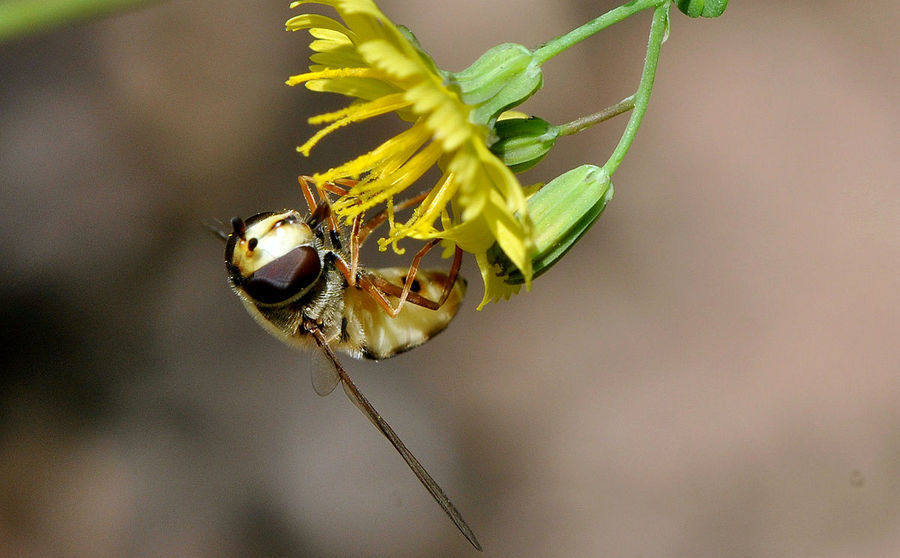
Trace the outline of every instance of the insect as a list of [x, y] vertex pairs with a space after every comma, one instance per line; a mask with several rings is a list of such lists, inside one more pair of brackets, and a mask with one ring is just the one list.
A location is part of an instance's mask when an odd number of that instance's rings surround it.
[[[462, 253], [457, 247], [449, 273], [418, 269], [421, 259], [439, 240], [430, 240], [414, 257], [409, 268], [366, 269], [359, 264], [359, 250], [366, 237], [387, 218], [386, 212], [380, 212], [365, 223], [357, 216], [347, 239], [342, 236], [336, 217], [331, 213], [328, 194], [345, 195], [354, 182], [349, 180], [319, 185], [301, 176], [301, 189], [311, 212], [305, 217], [295, 210], [261, 213], [244, 220], [232, 219], [232, 233], [219, 235], [226, 240], [225, 264], [230, 284], [249, 312], [263, 328], [289, 345], [301, 348], [318, 348], [327, 358], [332, 366], [313, 368], [312, 381], [315, 391], [322, 396], [329, 394], [340, 383], [349, 398], [393, 445], [417, 477], [462, 533], [477, 550], [482, 549], [474, 533], [441, 488], [357, 387], [336, 356], [335, 349], [356, 358], [384, 359], [422, 344], [444, 329], [457, 312], [465, 291], [466, 281], [458, 276]], [[397, 204], [396, 210], [404, 209], [420, 201], [425, 195]], [[312, 194], [315, 186], [319, 200]]]

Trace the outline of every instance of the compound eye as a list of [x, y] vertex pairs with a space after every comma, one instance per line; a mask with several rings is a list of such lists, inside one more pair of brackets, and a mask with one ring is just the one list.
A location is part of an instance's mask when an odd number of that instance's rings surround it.
[[321, 272], [321, 264], [318, 253], [312, 246], [301, 246], [285, 254], [262, 267], [245, 279], [242, 285], [245, 292], [255, 301], [265, 304], [274, 304], [288, 300], [308, 287], [315, 282]]

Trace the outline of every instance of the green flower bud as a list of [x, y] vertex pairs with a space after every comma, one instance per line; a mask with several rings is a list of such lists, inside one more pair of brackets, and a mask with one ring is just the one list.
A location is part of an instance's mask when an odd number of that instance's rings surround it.
[[528, 118], [510, 118], [497, 121], [494, 127], [494, 132], [498, 139], [490, 146], [490, 150], [508, 167], [515, 173], [520, 173], [536, 165], [553, 147], [558, 136], [558, 129], [542, 119], [535, 117]]
[[[600, 216], [615, 192], [609, 175], [604, 169], [591, 165], [583, 165], [567, 172], [551, 181], [527, 200], [527, 210], [532, 222], [535, 248], [532, 259], [533, 267], [533, 277], [537, 277], [554, 265], [585, 233]], [[494, 244], [487, 252], [488, 261], [496, 267], [498, 276], [507, 284], [521, 284], [525, 282], [522, 273], [508, 259], [498, 245]]]
[[470, 66], [460, 72], [448, 74], [448, 79], [459, 88], [463, 102], [474, 107], [469, 119], [475, 124], [489, 124], [506, 109], [519, 105], [535, 93], [542, 85], [542, 72], [538, 61], [534, 59], [532, 51], [522, 45], [511, 43], [506, 43], [491, 48]]
[[681, 12], [690, 17], [694, 18], [699, 17], [712, 18], [720, 16], [725, 10], [728, 4], [728, 0], [676, 0], [677, 6]]

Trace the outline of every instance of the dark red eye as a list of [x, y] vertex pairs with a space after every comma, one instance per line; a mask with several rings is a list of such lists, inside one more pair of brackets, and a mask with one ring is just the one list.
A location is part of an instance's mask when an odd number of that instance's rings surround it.
[[245, 292], [255, 301], [265, 304], [274, 304], [288, 300], [312, 284], [319, 276], [321, 269], [321, 263], [317, 252], [312, 246], [300, 246], [262, 267], [245, 279], [242, 285]]

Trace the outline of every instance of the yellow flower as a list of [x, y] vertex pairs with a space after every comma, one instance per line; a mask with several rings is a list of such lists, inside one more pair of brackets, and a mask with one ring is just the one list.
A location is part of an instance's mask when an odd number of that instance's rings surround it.
[[[344, 23], [323, 15], [305, 14], [289, 19], [287, 30], [308, 30], [313, 37], [310, 72], [290, 77], [288, 85], [304, 83], [312, 91], [340, 93], [355, 100], [342, 110], [310, 118], [310, 124], [328, 124], [297, 150], [306, 155], [328, 133], [350, 124], [393, 112], [411, 124], [408, 129], [347, 163], [313, 176], [318, 182], [350, 177], [361, 181], [333, 204], [336, 213], [348, 220], [383, 203], [389, 212], [390, 232], [378, 242], [383, 250], [389, 245], [400, 251], [396, 242], [405, 237], [420, 239], [441, 238], [475, 255], [487, 287], [481, 306], [518, 289], [496, 280], [496, 269], [485, 254], [495, 242], [507, 257], [521, 272], [527, 287], [531, 283], [533, 242], [523, 189], [513, 174], [488, 148], [490, 107], [466, 104], [460, 95], [461, 87], [452, 83], [451, 75], [438, 69], [428, 55], [421, 51], [409, 32], [393, 24], [371, 0], [314, 0], [294, 2], [291, 7], [311, 3], [327, 5], [335, 9]], [[395, 221], [392, 210], [394, 198], [412, 185], [437, 163], [443, 174], [406, 222]]]

